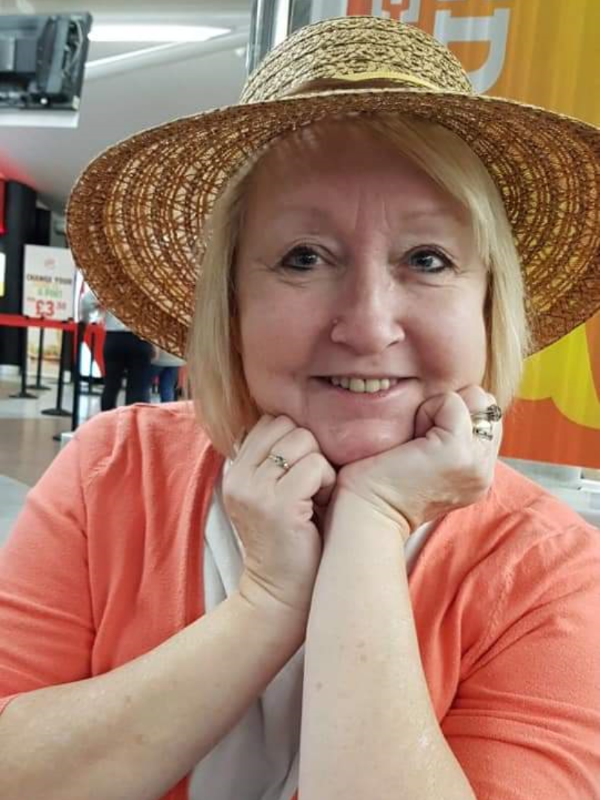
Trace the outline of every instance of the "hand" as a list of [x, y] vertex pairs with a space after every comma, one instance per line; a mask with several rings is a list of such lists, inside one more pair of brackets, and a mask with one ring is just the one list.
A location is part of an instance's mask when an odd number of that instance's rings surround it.
[[[223, 491], [225, 507], [245, 549], [244, 568], [239, 591], [254, 604], [282, 605], [307, 617], [322, 550], [322, 540], [313, 518], [317, 507], [328, 503], [336, 478], [335, 471], [321, 453], [315, 437], [308, 430], [297, 427], [289, 417], [264, 415], [247, 436], [234, 462], [224, 478]], [[270, 453], [282, 456], [290, 466], [288, 471], [269, 458]]]
[[374, 510], [393, 520], [402, 530], [405, 538], [421, 524], [455, 508], [470, 505], [482, 497], [492, 483], [496, 459], [501, 439], [501, 423], [494, 424], [494, 437], [491, 442], [474, 436], [470, 413], [484, 410], [496, 400], [479, 387], [471, 386], [457, 393], [451, 392], [433, 397], [424, 402], [418, 410], [415, 423], [415, 438], [409, 442], [378, 455], [344, 466], [338, 476], [336, 493], [351, 492], [370, 504]]

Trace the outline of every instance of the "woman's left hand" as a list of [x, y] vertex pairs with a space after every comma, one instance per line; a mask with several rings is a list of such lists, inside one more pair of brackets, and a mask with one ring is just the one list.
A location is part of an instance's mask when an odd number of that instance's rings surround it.
[[341, 495], [349, 492], [370, 505], [375, 513], [382, 514], [400, 527], [405, 538], [420, 525], [453, 509], [470, 505], [482, 497], [491, 485], [501, 437], [502, 427], [500, 422], [493, 424], [493, 439], [489, 441], [474, 435], [471, 413], [482, 412], [496, 401], [480, 387], [470, 386], [458, 392], [451, 392], [429, 398], [418, 409], [415, 424], [415, 438], [404, 444], [369, 458], [346, 465], [339, 472], [333, 502]]

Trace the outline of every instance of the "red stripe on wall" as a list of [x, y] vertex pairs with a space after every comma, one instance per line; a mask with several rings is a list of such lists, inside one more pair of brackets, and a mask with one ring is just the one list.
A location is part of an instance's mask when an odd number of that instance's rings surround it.
[[6, 233], [5, 222], [5, 182], [0, 178], [0, 235], [1, 235]]

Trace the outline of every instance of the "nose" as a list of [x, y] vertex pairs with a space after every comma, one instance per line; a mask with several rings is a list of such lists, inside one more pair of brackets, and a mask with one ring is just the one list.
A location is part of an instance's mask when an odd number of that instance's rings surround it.
[[401, 289], [385, 267], [377, 265], [373, 268], [349, 270], [337, 299], [331, 334], [331, 341], [350, 347], [356, 354], [367, 355], [380, 353], [392, 345], [405, 339], [405, 331], [402, 323], [403, 305]]

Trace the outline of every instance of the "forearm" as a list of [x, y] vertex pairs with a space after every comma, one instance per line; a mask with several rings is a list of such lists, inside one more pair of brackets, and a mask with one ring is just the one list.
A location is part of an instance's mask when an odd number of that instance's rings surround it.
[[50, 800], [77, 800], [92, 796], [97, 800], [155, 800], [187, 774], [233, 726], [300, 645], [304, 636], [303, 623], [287, 618], [284, 611], [260, 612], [238, 593], [205, 616], [147, 654], [107, 674], [76, 683], [36, 690], [13, 700], [0, 718], [0, 796], [5, 800], [40, 797]]
[[351, 498], [338, 497], [328, 523], [326, 543], [315, 589], [307, 634], [300, 772], [300, 789], [303, 800], [358, 800], [362, 798], [412, 800], [475, 800], [468, 781], [445, 741], [435, 717], [422, 668], [410, 601], [401, 532], [382, 518], [376, 520]]

